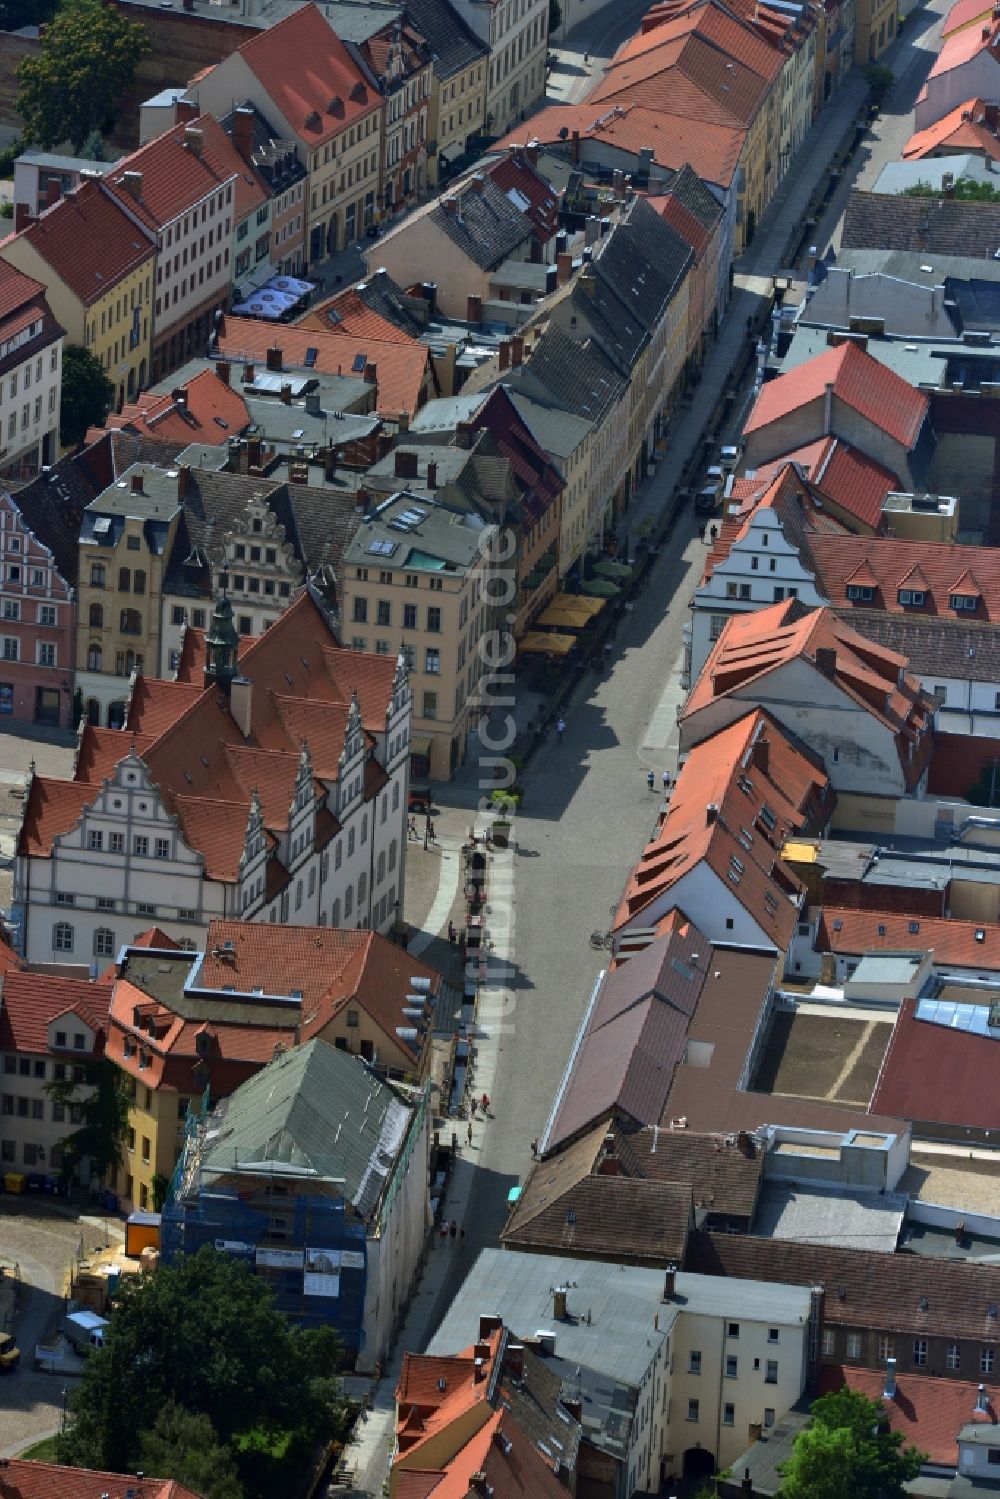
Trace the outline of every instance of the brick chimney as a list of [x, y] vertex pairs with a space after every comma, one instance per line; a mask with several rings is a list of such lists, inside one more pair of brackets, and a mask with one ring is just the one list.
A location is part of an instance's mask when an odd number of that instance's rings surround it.
[[479, 1340], [486, 1340], [492, 1333], [501, 1330], [503, 1326], [502, 1318], [495, 1314], [481, 1314], [479, 1320]]
[[498, 366], [501, 373], [509, 369], [510, 362], [510, 342], [507, 340], [502, 340], [499, 346], [499, 362]]
[[578, 163], [580, 158], [580, 136], [578, 130], [573, 130], [571, 139], [572, 151], [572, 159], [574, 163]]
[[467, 300], [467, 322], [479, 324], [482, 320], [482, 297], [478, 295], [470, 295]]
[[269, 347], [266, 352], [266, 367], [268, 371], [275, 372], [280, 372], [283, 368], [283, 352], [280, 346], [273, 345]]
[[418, 475], [418, 457], [417, 452], [397, 449], [394, 454], [394, 473], [396, 478], [415, 479]]
[[283, 382], [280, 388], [280, 399], [283, 404], [287, 405], [291, 405], [292, 399], [292, 385], [288, 382]]
[[572, 263], [573, 257], [569, 252], [561, 253], [557, 256], [557, 286], [563, 286], [568, 282], [572, 274]]
[[537, 140], [532, 140], [525, 148], [525, 155], [529, 163], [533, 166], [537, 164], [539, 153], [539, 146]]
[[231, 367], [228, 361], [223, 360], [217, 362], [215, 366], [216, 374], [220, 381], [228, 387], [231, 381]]
[[603, 1176], [620, 1176], [620, 1162], [616, 1153], [615, 1137], [613, 1132], [608, 1132], [604, 1138], [604, 1155], [599, 1168], [599, 1174]]
[[524, 1348], [522, 1344], [516, 1343], [508, 1343], [505, 1358], [505, 1371], [512, 1380], [518, 1381], [524, 1378]]
[[255, 377], [255, 368], [253, 362], [246, 362], [243, 369], [242, 382], [245, 385], [253, 385]]
[[474, 436], [474, 430], [473, 425], [467, 422], [461, 421], [456, 424], [455, 437], [455, 446], [466, 450], [471, 449]]
[[254, 114], [253, 109], [247, 106], [240, 106], [235, 110], [234, 121], [233, 142], [236, 149], [243, 160], [249, 163], [252, 157], [253, 147], [253, 134]]
[[664, 1286], [662, 1299], [666, 1301], [670, 1300], [675, 1294], [676, 1273], [677, 1265], [671, 1264], [666, 1267], [664, 1274]]
[[369, 361], [365, 363], [364, 374], [364, 380], [366, 384], [377, 385], [377, 363]]
[[511, 339], [511, 366], [515, 368], [521, 365], [523, 361], [524, 347], [524, 337], [517, 335]]
[[753, 764], [766, 775], [769, 773], [769, 742], [759, 734], [753, 745]]
[[835, 678], [837, 660], [836, 649], [832, 647], [817, 647], [815, 654], [815, 666], [825, 676], [831, 679]]
[[426, 487], [434, 490], [437, 486], [437, 463], [434, 459], [427, 462], [426, 475]]
[[179, 500], [183, 500], [187, 494], [190, 482], [191, 469], [189, 464], [180, 464], [178, 467], [178, 476], [177, 495]]
[[190, 123], [199, 118], [199, 106], [195, 100], [179, 99], [175, 101], [174, 112], [175, 124]]
[[719, 810], [718, 804], [713, 802], [706, 805], [706, 826], [712, 826], [718, 820]]

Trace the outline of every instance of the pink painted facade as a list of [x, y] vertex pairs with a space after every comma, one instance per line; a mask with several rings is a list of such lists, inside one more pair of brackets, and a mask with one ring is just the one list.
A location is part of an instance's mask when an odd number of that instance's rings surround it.
[[5, 717], [65, 728], [72, 723], [76, 611], [74, 591], [59, 571], [51, 551], [29, 529], [13, 497], [0, 490], [0, 723]]

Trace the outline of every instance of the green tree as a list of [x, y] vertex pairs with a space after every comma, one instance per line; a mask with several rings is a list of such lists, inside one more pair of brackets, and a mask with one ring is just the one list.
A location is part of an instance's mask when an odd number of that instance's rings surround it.
[[275, 1469], [259, 1460], [258, 1454], [284, 1453], [299, 1460], [320, 1435], [336, 1435], [344, 1428], [336, 1375], [341, 1355], [340, 1343], [331, 1328], [304, 1331], [290, 1324], [274, 1306], [270, 1288], [249, 1266], [207, 1246], [148, 1277], [126, 1277], [104, 1347], [92, 1353], [70, 1402], [69, 1420], [59, 1442], [60, 1462], [122, 1472], [139, 1467], [144, 1433], [151, 1429], [152, 1414], [172, 1402], [186, 1411], [208, 1415], [220, 1443], [232, 1453], [249, 1496], [268, 1491], [261, 1475], [274, 1482]]
[[82, 1124], [62, 1141], [61, 1174], [66, 1181], [74, 1176], [82, 1159], [90, 1157], [94, 1174], [103, 1179], [122, 1159], [122, 1148], [127, 1128], [130, 1097], [123, 1075], [111, 1061], [103, 1057], [82, 1062], [83, 1080], [76, 1081], [71, 1067], [69, 1077], [49, 1082], [45, 1088], [52, 1100], [67, 1108], [78, 1107], [82, 1110]]
[[152, 1430], [142, 1433], [140, 1440], [141, 1471], [181, 1483], [204, 1499], [243, 1499], [243, 1488], [239, 1480], [231, 1451], [220, 1443], [216, 1432], [207, 1414], [191, 1412], [170, 1401], [159, 1414]]
[[19, 91], [17, 109], [24, 122], [24, 139], [49, 149], [68, 139], [77, 152], [94, 128], [109, 133], [139, 63], [151, 48], [143, 27], [128, 20], [112, 5], [100, 0], [65, 0], [44, 33], [39, 55], [23, 59], [18, 70]]
[[114, 387], [97, 358], [81, 346], [71, 345], [64, 349], [61, 388], [60, 438], [64, 444], [73, 445], [80, 443], [89, 427], [103, 425], [114, 399]]
[[811, 1406], [812, 1422], [796, 1436], [791, 1457], [784, 1466], [780, 1499], [842, 1499], [847, 1494], [853, 1499], [903, 1499], [905, 1483], [915, 1477], [926, 1457], [915, 1448], [903, 1446], [902, 1434], [890, 1431], [884, 1405], [846, 1387], [822, 1397]]
[[81, 147], [81, 154], [86, 160], [103, 162], [108, 159], [106, 146], [101, 131], [95, 128], [91, 130]]
[[869, 63], [865, 69], [865, 79], [868, 84], [871, 100], [876, 105], [880, 105], [895, 82], [895, 75], [889, 67], [876, 63]]

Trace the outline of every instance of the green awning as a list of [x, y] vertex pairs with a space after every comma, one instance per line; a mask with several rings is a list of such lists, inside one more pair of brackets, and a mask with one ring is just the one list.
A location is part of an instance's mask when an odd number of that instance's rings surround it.
[[619, 596], [621, 592], [620, 588], [608, 579], [600, 577], [596, 577], [581, 583], [580, 587], [582, 593], [593, 596], [607, 598]]
[[628, 564], [612, 559], [604, 559], [594, 566], [593, 571], [596, 576], [614, 580], [630, 578], [632, 574], [632, 568]]

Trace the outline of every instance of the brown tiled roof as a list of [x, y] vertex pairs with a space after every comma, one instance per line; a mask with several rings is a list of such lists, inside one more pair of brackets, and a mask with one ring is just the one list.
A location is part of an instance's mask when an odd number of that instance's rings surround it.
[[872, 1108], [916, 1122], [929, 1122], [959, 1131], [976, 1130], [991, 1134], [1000, 1128], [1000, 1094], [995, 1086], [1000, 1061], [1000, 1042], [988, 1035], [977, 1034], [916, 1017], [917, 1000], [906, 997], [900, 1007], [872, 1097]]
[[[913, 160], [926, 157], [946, 145], [952, 153], [965, 152], [982, 153], [988, 159], [1000, 159], [1000, 141], [995, 128], [991, 128], [986, 121], [986, 104], [981, 99], [970, 99], [961, 104], [930, 126], [911, 135], [902, 152], [903, 160]], [[983, 0], [971, 0], [978, 7], [982, 7]], [[992, 14], [988, 6], [986, 14]]]
[[1000, 243], [1000, 203], [977, 202], [958, 199], [912, 197], [890, 194], [879, 194], [852, 189], [849, 196], [842, 227], [842, 246], [846, 249], [878, 249], [916, 251], [991, 259]]
[[898, 912], [825, 906], [820, 913], [815, 941], [815, 951], [854, 956], [867, 952], [920, 950], [933, 952], [936, 964], [974, 968], [989, 971], [1000, 967], [1000, 924], [902, 914]]
[[74, 192], [66, 195], [19, 234], [35, 250], [87, 307], [103, 296], [122, 279], [155, 255], [155, 245], [150, 235], [134, 222], [101, 183], [88, 179]]
[[693, 1272], [825, 1288], [824, 1319], [831, 1326], [995, 1343], [1000, 1333], [1000, 1267], [962, 1260], [804, 1244], [757, 1237], [696, 1232], [689, 1237], [685, 1268]]
[[[964, 624], [987, 621], [1000, 622], [1000, 570], [996, 565], [996, 548], [894, 538], [817, 536], [810, 538], [809, 549], [822, 592], [840, 610], [853, 608], [878, 609], [916, 619], [937, 617]], [[846, 592], [859, 565], [866, 565], [875, 594], [872, 600], [851, 600]], [[908, 579], [914, 567], [918, 567], [926, 583], [926, 597], [921, 605], [900, 602], [899, 589], [920, 587]], [[949, 600], [958, 592], [976, 597], [975, 609], [954, 610]]]
[[655, 1126], [633, 1131], [619, 1130], [616, 1135], [618, 1152], [623, 1168], [629, 1176], [690, 1184], [694, 1206], [714, 1215], [752, 1218], [763, 1176], [763, 1153], [751, 1139], [741, 1146], [731, 1134], [700, 1133], [692, 1130], [664, 1130]]
[[6, 320], [19, 317], [25, 306], [44, 296], [45, 288], [44, 284], [25, 274], [0, 258], [0, 338], [6, 338], [16, 331], [12, 321], [9, 328]]
[[837, 611], [847, 624], [866, 637], [905, 657], [913, 670], [926, 682], [940, 682], [943, 678], [952, 677], [994, 683], [1000, 680], [1000, 621], [966, 623], [958, 618], [951, 620], [942, 617], [880, 612], [876, 610], [848, 606]]
[[809, 480], [814, 490], [872, 531], [880, 530], [882, 522], [882, 506], [887, 493], [904, 488], [894, 472], [832, 434], [800, 448], [788, 452], [756, 469], [755, 477], [761, 479], [775, 475], [784, 464], [795, 463]]
[[[955, 1469], [958, 1460], [957, 1435], [962, 1426], [973, 1418], [978, 1397], [977, 1383], [949, 1378], [933, 1378], [908, 1371], [896, 1375], [894, 1397], [884, 1397], [885, 1372], [846, 1365], [826, 1365], [821, 1368], [818, 1391], [820, 1395], [838, 1391], [845, 1386], [881, 1403], [887, 1415], [889, 1428], [903, 1437], [906, 1444], [926, 1453], [929, 1463]], [[995, 1425], [998, 1419], [996, 1407], [991, 1403], [983, 1421]]]
[[105, 428], [130, 428], [159, 442], [197, 443], [220, 446], [241, 433], [251, 420], [243, 396], [221, 379], [213, 368], [204, 370], [178, 389], [184, 393], [183, 401], [177, 400], [172, 392], [165, 394], [144, 393], [117, 413], [110, 413]]
[[0, 1048], [10, 1051], [45, 1053], [49, 1050], [47, 1031], [49, 1023], [69, 1010], [78, 1015], [102, 1038], [107, 1029], [111, 989], [110, 985], [75, 979], [25, 972], [9, 966], [2, 978], [2, 1006], [0, 1010]]

